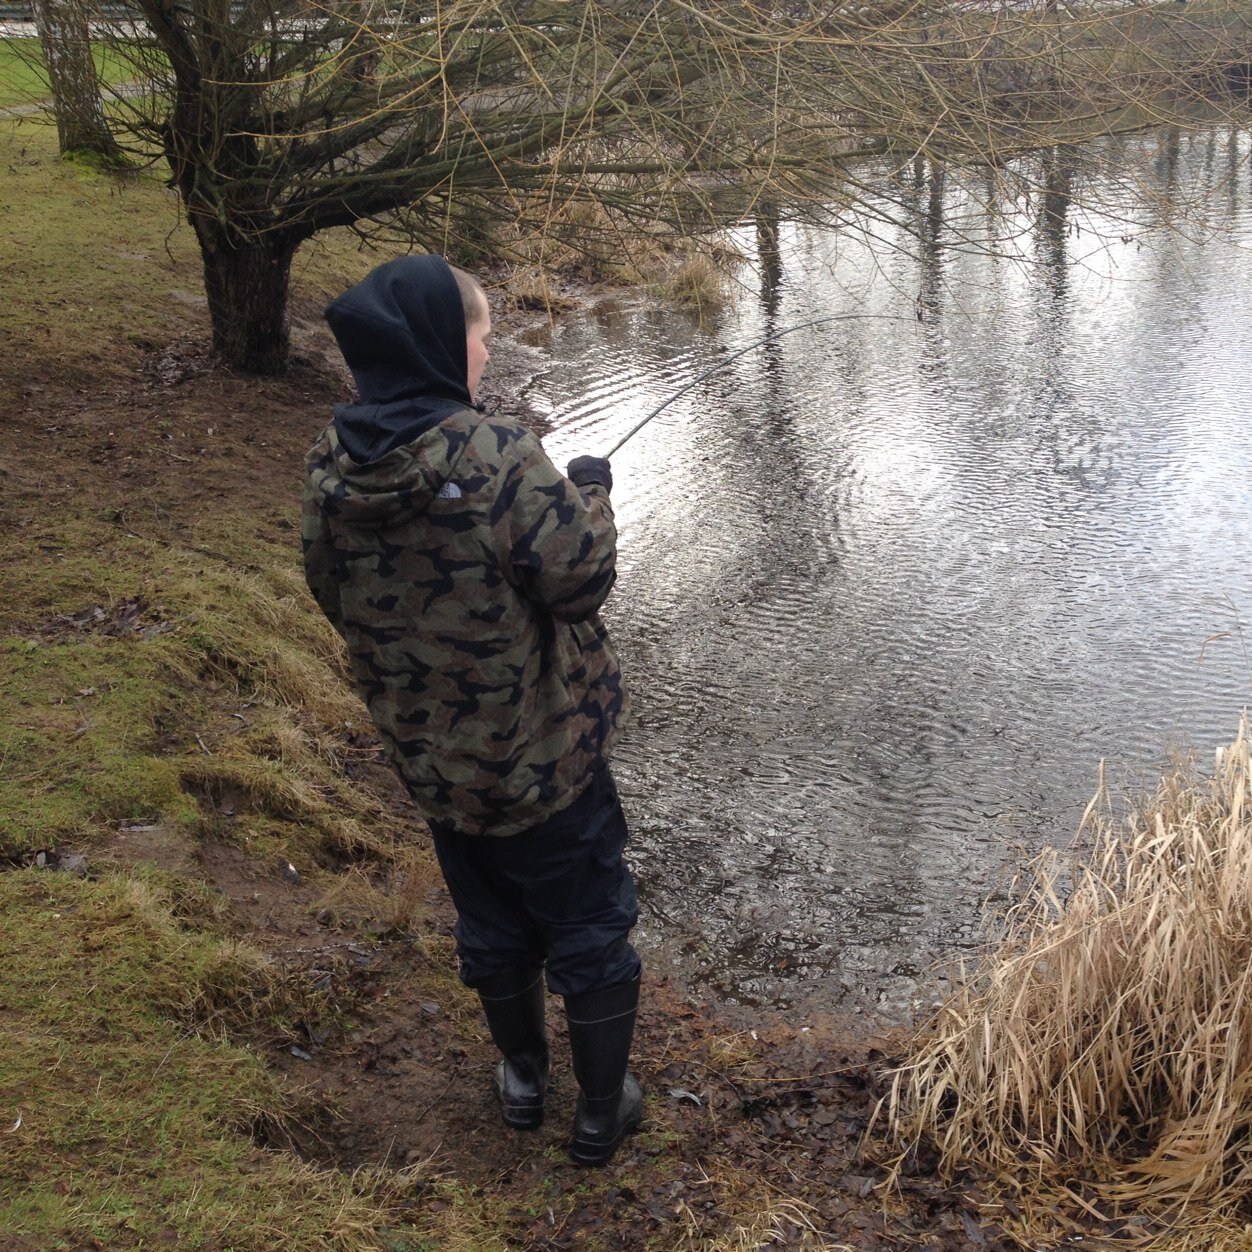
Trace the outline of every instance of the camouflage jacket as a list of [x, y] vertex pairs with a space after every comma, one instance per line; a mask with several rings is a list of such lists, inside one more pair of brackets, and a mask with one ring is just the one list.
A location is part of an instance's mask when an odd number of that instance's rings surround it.
[[347, 642], [353, 674], [392, 760], [424, 816], [466, 834], [509, 835], [528, 829], [569, 804], [589, 779], [591, 767], [609, 752], [626, 709], [619, 664], [598, 613], [615, 580], [616, 532], [607, 491], [596, 484], [581, 490], [556, 470], [533, 434], [520, 425], [463, 409], [373, 463], [358, 465], [342, 447], [332, 422], [309, 453], [302, 525], [306, 578], [316, 601]]

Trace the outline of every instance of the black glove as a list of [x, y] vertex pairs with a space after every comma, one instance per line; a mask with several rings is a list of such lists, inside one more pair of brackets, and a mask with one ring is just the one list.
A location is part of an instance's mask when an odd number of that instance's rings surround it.
[[579, 489], [592, 484], [602, 485], [610, 493], [612, 488], [612, 475], [608, 459], [587, 455], [574, 458], [568, 465], [567, 476]]

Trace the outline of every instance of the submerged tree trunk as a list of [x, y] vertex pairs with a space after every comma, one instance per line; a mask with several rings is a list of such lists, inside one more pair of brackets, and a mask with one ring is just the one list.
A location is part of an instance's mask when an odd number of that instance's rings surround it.
[[114, 163], [121, 159], [121, 151], [105, 119], [91, 46], [90, 31], [85, 9], [80, 0], [33, 0], [33, 12], [48, 72], [61, 154], [92, 153]]
[[214, 348], [229, 365], [249, 374], [268, 375], [282, 374], [287, 368], [289, 341], [288, 302], [291, 264], [300, 239], [279, 231], [231, 242], [211, 226], [197, 228], [202, 253]]

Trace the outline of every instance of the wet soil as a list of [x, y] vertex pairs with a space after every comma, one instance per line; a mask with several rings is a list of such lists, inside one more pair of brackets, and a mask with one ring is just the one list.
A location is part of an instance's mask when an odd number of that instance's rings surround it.
[[349, 1168], [384, 1160], [396, 1165], [426, 1162], [503, 1204], [518, 1248], [685, 1248], [759, 1222], [758, 1242], [800, 1247], [819, 1233], [824, 1246], [876, 1249], [998, 1247], [999, 1230], [979, 1216], [978, 1193], [938, 1183], [922, 1162], [895, 1192], [883, 1188], [884, 1173], [865, 1152], [865, 1135], [879, 1097], [885, 1053], [841, 1040], [836, 1027], [801, 1030], [763, 1014], [757, 1028], [733, 1030], [713, 1007], [696, 1003], [666, 981], [648, 983], [643, 999], [633, 1062], [647, 1093], [646, 1122], [607, 1168], [588, 1175], [562, 1157], [576, 1095], [556, 1001], [549, 1008], [556, 1057], [546, 1123], [535, 1133], [503, 1130], [487, 1087], [493, 1053], [485, 1037], [466, 1038], [464, 1018], [437, 1000], [405, 994], [428, 960], [417, 948], [391, 947], [365, 973], [371, 992], [358, 1003], [352, 1029], [314, 1052], [306, 1046], [281, 1062], [337, 1112], [319, 1143], [306, 1136], [304, 1151]]
[[[91, 855], [123, 865], [146, 861], [201, 878], [217, 889], [238, 932], [310, 986], [309, 1011], [297, 1035], [267, 1040], [268, 1053], [306, 1112], [290, 1136], [302, 1154], [342, 1168], [423, 1162], [432, 1178], [450, 1179], [504, 1209], [516, 1248], [656, 1248], [784, 1246], [951, 1250], [1008, 1246], [979, 1190], [936, 1178], [930, 1160], [915, 1161], [898, 1190], [884, 1188], [883, 1145], [867, 1131], [899, 1039], [874, 1039], [836, 1019], [791, 1021], [781, 1012], [726, 1011], [663, 979], [646, 983], [637, 1035], [636, 1065], [647, 1094], [645, 1126], [602, 1171], [581, 1171], [565, 1160], [562, 1148], [575, 1094], [557, 1001], [549, 1001], [555, 1064], [548, 1120], [536, 1133], [502, 1129], [488, 1089], [492, 1050], [472, 999], [456, 981], [451, 940], [452, 907], [433, 872], [427, 894], [428, 931], [384, 935], [318, 910], [325, 889], [228, 841], [180, 845], [158, 827], [137, 824]], [[309, 310], [297, 310], [295, 367], [286, 378], [258, 381], [224, 370], [198, 341], [125, 350], [89, 379], [36, 371], [17, 386], [24, 439], [10, 460], [0, 530], [20, 535], [68, 500], [100, 517], [102, 526], [195, 545], [206, 521], [228, 510], [265, 538], [294, 543], [303, 454], [349, 383]], [[510, 343], [536, 315], [500, 316], [485, 402], [523, 418], [509, 394], [527, 376], [525, 350]], [[118, 630], [156, 629], [137, 605], [114, 615]], [[418, 826], [397, 783], [388, 791], [400, 822]], [[435, 1186], [408, 1203], [434, 1211], [446, 1201]], [[61, 629], [91, 627], [69, 616]]]

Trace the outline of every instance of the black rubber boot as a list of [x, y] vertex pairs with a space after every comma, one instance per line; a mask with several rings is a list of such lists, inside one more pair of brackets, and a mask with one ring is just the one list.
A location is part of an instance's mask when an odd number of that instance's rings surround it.
[[575, 1164], [593, 1166], [606, 1164], [624, 1138], [638, 1128], [642, 1115], [642, 1093], [637, 1079], [627, 1071], [639, 995], [639, 978], [629, 983], [564, 998], [573, 1068], [580, 1089], [569, 1152]]
[[542, 969], [518, 967], [492, 976], [477, 987], [492, 1039], [504, 1058], [495, 1067], [493, 1085], [501, 1104], [503, 1119], [508, 1126], [521, 1130], [535, 1129], [542, 1123], [544, 1098], [549, 1066], [549, 1053], [545, 1021], [545, 993]]

